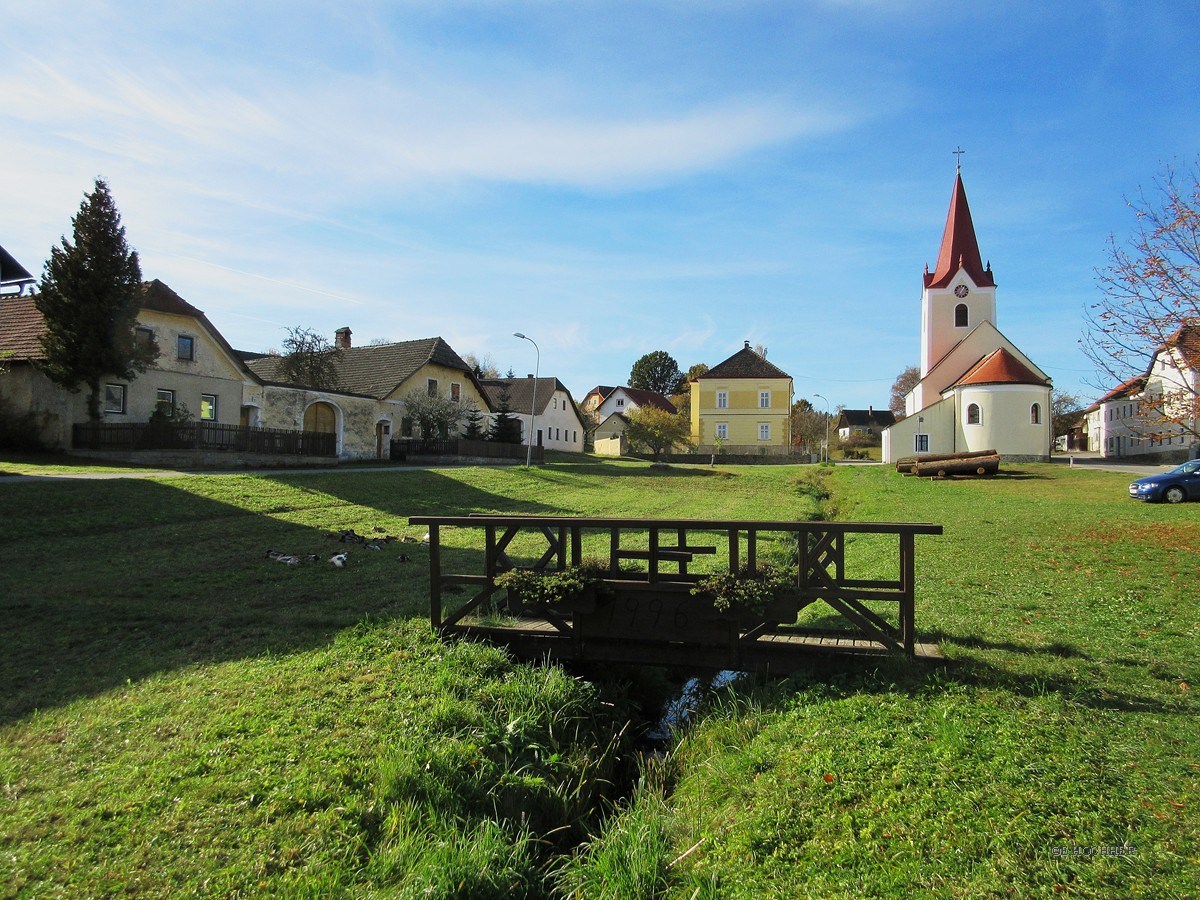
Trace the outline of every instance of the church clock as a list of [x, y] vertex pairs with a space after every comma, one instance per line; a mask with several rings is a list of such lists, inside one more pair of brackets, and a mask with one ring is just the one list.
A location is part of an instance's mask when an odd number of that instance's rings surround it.
[[954, 288], [954, 295], [961, 299], [966, 297], [969, 293], [969, 288], [964, 284], [960, 284]]

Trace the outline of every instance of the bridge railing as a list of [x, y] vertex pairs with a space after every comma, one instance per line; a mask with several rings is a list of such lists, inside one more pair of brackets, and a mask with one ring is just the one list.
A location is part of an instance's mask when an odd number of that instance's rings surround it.
[[[767, 558], [774, 563], [783, 552], [794, 569], [794, 606], [787, 612], [762, 613], [758, 619], [743, 616], [732, 633], [730, 653], [740, 659], [742, 648], [772, 635], [811, 636], [817, 631], [796, 625], [798, 611], [821, 600], [855, 638], [884, 650], [913, 656], [915, 645], [915, 537], [942, 534], [941, 525], [921, 523], [867, 523], [479, 515], [475, 516], [416, 516], [409, 522], [429, 528], [431, 625], [442, 634], [476, 633], [497, 638], [507, 630], [530, 635], [538, 629], [530, 621], [481, 626], [497, 592], [496, 577], [514, 568], [553, 573], [584, 562], [598, 560], [605, 570], [600, 586], [606, 599], [599, 609], [578, 609], [557, 615], [542, 609], [533, 615], [553, 625], [546, 637], [570, 640], [575, 655], [604, 657], [607, 652], [588, 653], [585, 648], [626, 641], [660, 645], [699, 640], [696, 624], [702, 604], [693, 594], [697, 584], [713, 572], [754, 573]], [[862, 554], [869, 572], [855, 574], [848, 546], [873, 541], [868, 552]], [[466, 601], [448, 608], [449, 601], [465, 589], [474, 590]], [[466, 531], [447, 545], [444, 539], [450, 529]], [[895, 605], [894, 616], [880, 611], [880, 604]], [[517, 609], [513, 614], [530, 619], [530, 611]], [[474, 571], [451, 571], [468, 565]]]

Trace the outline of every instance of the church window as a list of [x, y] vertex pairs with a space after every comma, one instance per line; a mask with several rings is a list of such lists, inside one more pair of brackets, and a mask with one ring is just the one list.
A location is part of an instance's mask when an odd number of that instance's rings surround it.
[[929, 434], [917, 434], [915, 437], [915, 444], [914, 448], [917, 453], [929, 452]]
[[1035, 403], [1031, 405], [1030, 412], [1030, 421], [1032, 425], [1041, 425], [1041, 413], [1040, 404]]
[[980, 425], [982, 419], [980, 406], [974, 403], [970, 403], [967, 409], [967, 418], [966, 420], [968, 425]]
[[968, 323], [968, 309], [966, 304], [957, 304], [954, 311], [955, 321], [955, 327], [967, 327]]

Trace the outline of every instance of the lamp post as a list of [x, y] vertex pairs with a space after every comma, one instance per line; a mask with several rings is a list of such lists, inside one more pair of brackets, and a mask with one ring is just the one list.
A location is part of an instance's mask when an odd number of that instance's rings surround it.
[[829, 403], [828, 399], [816, 392], [813, 396], [816, 398], [822, 399], [826, 407], [826, 433], [824, 447], [824, 461], [829, 462], [829, 445], [830, 411]]
[[514, 332], [513, 336], [528, 341], [534, 345], [536, 353], [535, 362], [535, 371], [531, 401], [530, 424], [530, 430], [527, 441], [527, 453], [526, 468], [530, 467], [532, 447], [535, 436], [536, 404], [537, 381], [540, 373], [540, 349], [536, 342], [522, 333]]

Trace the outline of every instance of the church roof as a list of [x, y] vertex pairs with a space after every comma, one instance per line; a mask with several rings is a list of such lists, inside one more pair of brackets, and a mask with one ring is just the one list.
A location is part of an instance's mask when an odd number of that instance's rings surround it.
[[744, 348], [699, 376], [695, 380], [715, 378], [791, 378], [788, 374], [751, 349], [750, 344], [746, 340]]
[[957, 272], [964, 269], [977, 286], [995, 286], [994, 278], [989, 265], [986, 269], [983, 264], [961, 175], [957, 174], [935, 270], [931, 273], [927, 270], [924, 276], [924, 283], [926, 288], [945, 288]]
[[1048, 382], [1025, 365], [1005, 348], [999, 348], [981, 359], [962, 376], [954, 386], [996, 384], [1027, 384], [1047, 386]]

